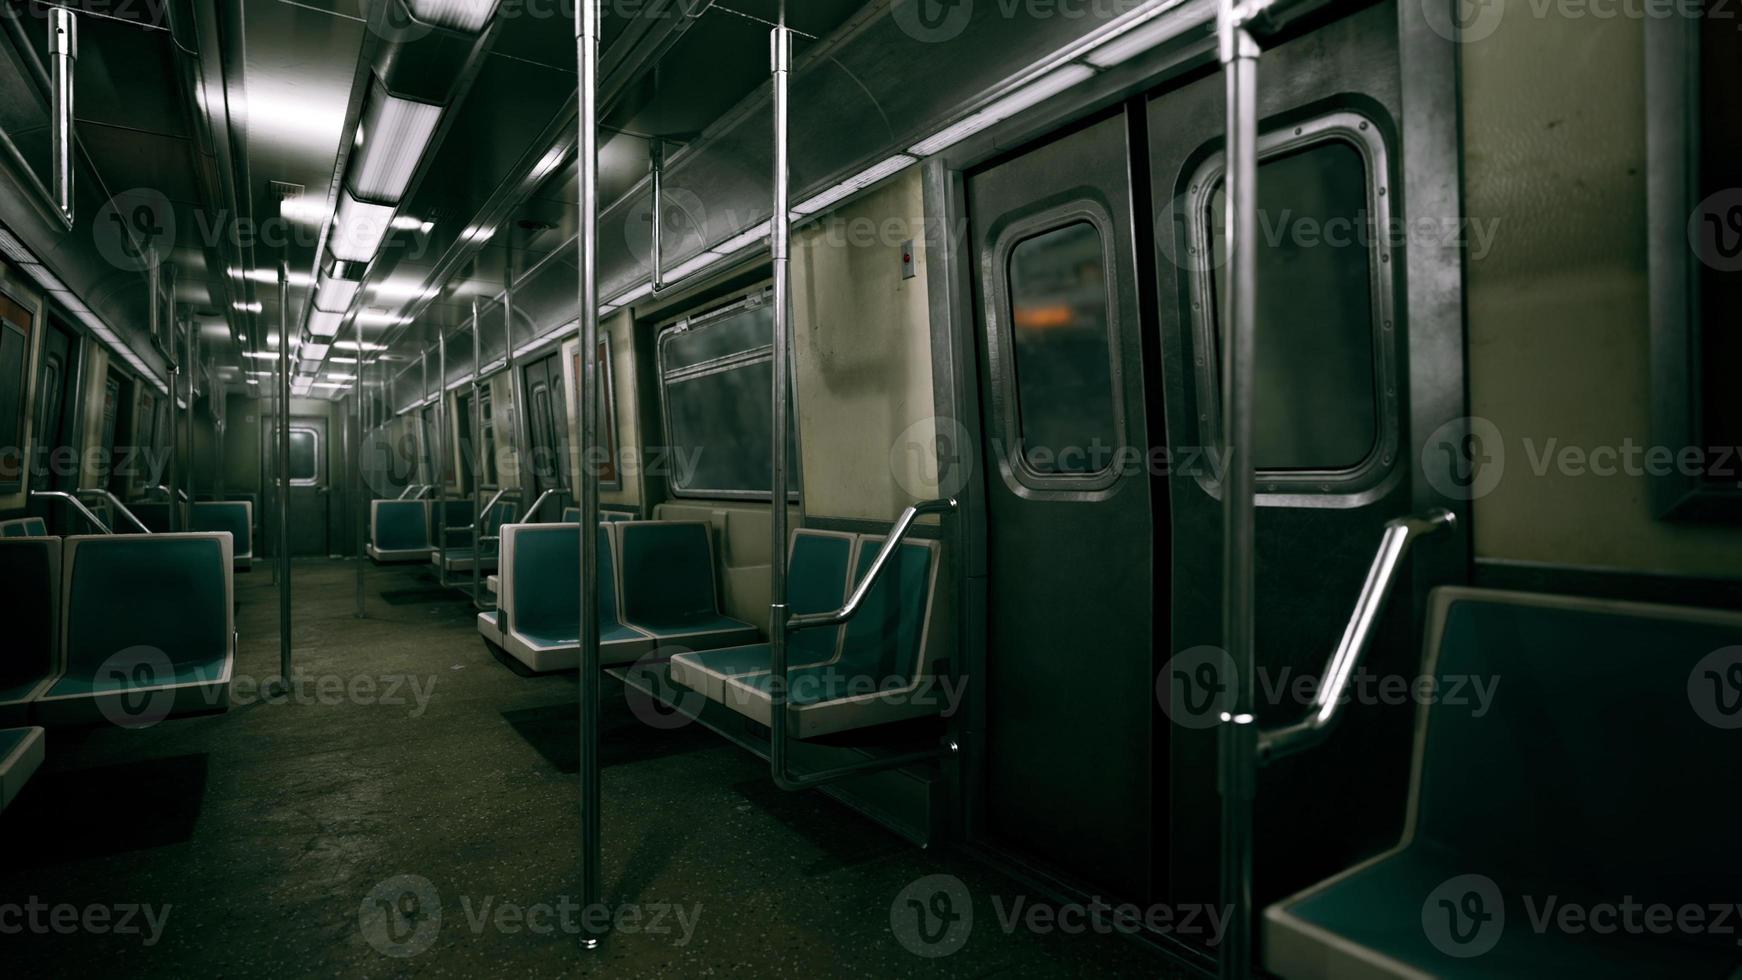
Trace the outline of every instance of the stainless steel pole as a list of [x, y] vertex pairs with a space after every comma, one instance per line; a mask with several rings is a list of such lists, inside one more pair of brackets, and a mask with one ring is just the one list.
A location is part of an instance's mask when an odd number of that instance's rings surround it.
[[[527, 425], [524, 409], [525, 402], [522, 380], [516, 366], [512, 325], [514, 316], [513, 297], [516, 284], [514, 274], [513, 251], [510, 244], [506, 287], [503, 300], [504, 346], [504, 360], [513, 412], [509, 429], [513, 441], [515, 466], [515, 485], [520, 490], [523, 501], [532, 498], [534, 488], [528, 484], [527, 454], [521, 426]], [[497, 430], [501, 431], [502, 412], [499, 405], [496, 410]], [[533, 515], [527, 514], [521, 519], [530, 520]]]
[[1256, 95], [1258, 45], [1247, 29], [1248, 11], [1233, 0], [1223, 0], [1218, 21], [1219, 52], [1226, 84], [1227, 160], [1228, 338], [1221, 367], [1223, 441], [1227, 457], [1223, 496], [1223, 640], [1234, 669], [1231, 709], [1220, 730], [1221, 848], [1221, 891], [1230, 919], [1218, 956], [1220, 976], [1228, 980], [1245, 980], [1252, 971], [1252, 856], [1258, 729], [1255, 720], [1255, 481], [1252, 452], [1256, 333], [1257, 198], [1256, 193], [1257, 102]]
[[663, 274], [663, 226], [664, 204], [663, 182], [665, 161], [663, 141], [655, 137], [650, 143], [651, 191], [652, 198], [650, 224], [651, 284], [654, 291], [658, 291], [665, 285]]
[[784, 23], [784, 3], [780, 25], [771, 33], [771, 66], [773, 78], [774, 156], [771, 246], [773, 281], [773, 351], [771, 477], [771, 507], [770, 622], [770, 767], [778, 782], [787, 771], [787, 710], [788, 598], [786, 561], [788, 529], [787, 491], [788, 391], [790, 348], [790, 324], [788, 315], [790, 276], [789, 143], [788, 119], [791, 33]]
[[367, 618], [365, 583], [367, 558], [366, 547], [366, 526], [370, 509], [363, 469], [365, 462], [365, 445], [369, 434], [367, 413], [369, 409], [365, 372], [366, 353], [361, 322], [354, 321], [357, 369], [352, 384], [352, 413], [354, 417], [356, 434], [353, 470], [353, 486], [356, 572], [355, 577], [356, 618]]
[[288, 693], [292, 675], [292, 648], [290, 536], [290, 504], [289, 491], [290, 469], [290, 397], [289, 354], [292, 342], [288, 300], [288, 265], [281, 262], [278, 270], [279, 328], [278, 386], [280, 409], [278, 420], [278, 549], [280, 632], [280, 676], [284, 689]]
[[481, 328], [478, 299], [474, 297], [472, 304], [472, 322], [474, 367], [471, 389], [470, 411], [473, 422], [471, 426], [472, 452], [472, 495], [474, 535], [474, 549], [472, 567], [472, 598], [475, 609], [484, 609], [481, 566], [483, 562], [485, 525], [482, 509], [481, 489], [486, 466], [483, 456], [483, 440], [481, 400]]
[[51, 141], [53, 159], [51, 181], [55, 205], [69, 224], [74, 220], [74, 203], [74, 79], [78, 48], [77, 21], [72, 11], [66, 7], [54, 6], [49, 11], [49, 43], [52, 96]]
[[[597, 273], [598, 220], [597, 67], [600, 10], [598, 0], [582, 0], [577, 5], [579, 231], [578, 240], [580, 344], [577, 441], [580, 461], [578, 496], [579, 511], [580, 595], [579, 759], [581, 779], [582, 869], [583, 906], [590, 909], [601, 901], [601, 797], [598, 746], [599, 741], [600, 679], [597, 596], [598, 480], [595, 455], [599, 409], [597, 356], [599, 317]], [[587, 934], [580, 940], [584, 949], [598, 948], [601, 937]]]
[[[448, 585], [448, 536], [446, 532], [447, 497], [446, 468], [453, 460], [450, 445], [449, 419], [447, 413], [447, 364], [445, 352], [445, 329], [436, 326], [437, 367], [435, 417], [439, 429], [437, 442], [441, 456], [435, 466], [437, 547], [438, 551], [438, 579], [444, 586]], [[474, 550], [477, 543], [477, 534], [474, 528]]]

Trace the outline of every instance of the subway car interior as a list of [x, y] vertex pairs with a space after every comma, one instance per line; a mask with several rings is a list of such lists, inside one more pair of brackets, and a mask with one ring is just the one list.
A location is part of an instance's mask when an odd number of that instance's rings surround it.
[[1714, 0], [3, 0], [0, 88], [0, 963], [7, 976], [589, 976], [1742, 977], [1742, 449], [1742, 20]]

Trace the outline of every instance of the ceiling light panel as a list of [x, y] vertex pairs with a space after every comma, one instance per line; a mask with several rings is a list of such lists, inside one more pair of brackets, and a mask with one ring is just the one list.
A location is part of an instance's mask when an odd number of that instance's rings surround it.
[[439, 122], [443, 107], [391, 96], [378, 82], [371, 88], [371, 96], [358, 127], [359, 147], [353, 159], [350, 186], [360, 198], [398, 203], [402, 199]]
[[339, 278], [323, 274], [320, 280], [315, 299], [315, 306], [320, 310], [340, 314], [348, 310], [360, 286], [359, 282]]
[[330, 338], [336, 336], [341, 328], [344, 319], [342, 313], [331, 313], [319, 309], [311, 310], [308, 321], [308, 327], [310, 334], [318, 338]]
[[340, 202], [328, 246], [334, 256], [342, 260], [356, 262], [367, 262], [375, 256], [390, 225], [395, 210], [392, 206], [364, 203], [347, 192], [340, 195]]
[[499, 0], [407, 0], [411, 11], [417, 19], [427, 24], [475, 33], [480, 31], [497, 9]]

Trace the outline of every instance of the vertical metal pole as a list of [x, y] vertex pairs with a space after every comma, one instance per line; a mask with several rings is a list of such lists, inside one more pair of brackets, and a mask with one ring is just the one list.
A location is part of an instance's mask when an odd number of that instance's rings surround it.
[[362, 324], [354, 320], [357, 368], [353, 385], [352, 405], [356, 431], [353, 471], [353, 499], [355, 503], [355, 557], [356, 561], [355, 590], [356, 618], [367, 618], [365, 583], [367, 557], [366, 540], [370, 503], [366, 494], [367, 486], [363, 476], [365, 461], [365, 446], [369, 433], [367, 413], [369, 409], [365, 371], [366, 355]]
[[[580, 596], [579, 758], [581, 779], [582, 875], [583, 906], [590, 909], [601, 902], [601, 795], [598, 751], [600, 706], [597, 590], [598, 484], [595, 455], [599, 409], [597, 356], [599, 317], [597, 273], [598, 220], [597, 63], [600, 14], [598, 0], [582, 0], [577, 6], [579, 230], [579, 357], [577, 446], [580, 462], [578, 497], [579, 510]], [[598, 948], [599, 936], [582, 936], [582, 948]]]
[[[448, 552], [446, 526], [447, 503], [445, 473], [446, 467], [453, 459], [450, 444], [450, 431], [447, 410], [447, 364], [445, 350], [445, 329], [436, 326], [437, 367], [435, 417], [438, 433], [437, 443], [440, 453], [439, 461], [435, 466], [435, 479], [437, 486], [437, 512], [436, 519], [438, 546], [438, 578], [445, 587], [448, 583]], [[473, 542], [476, 561], [477, 531], [474, 523]]]
[[[187, 407], [184, 422], [188, 458], [186, 484], [186, 509], [183, 515], [183, 526], [192, 529], [191, 510], [197, 486], [197, 455], [195, 423], [195, 408], [196, 386], [198, 379], [198, 360], [195, 346], [197, 331], [192, 317], [185, 317], [183, 341], [188, 369], [186, 373]], [[172, 500], [172, 507], [177, 505]]]
[[289, 401], [290, 397], [289, 354], [292, 340], [288, 301], [288, 265], [281, 261], [278, 272], [279, 329], [278, 385], [280, 410], [278, 420], [278, 547], [280, 634], [280, 675], [285, 691], [289, 690], [292, 673], [290, 532], [289, 462], [290, 444]]
[[484, 609], [481, 566], [483, 561], [485, 526], [481, 489], [486, 466], [483, 451], [482, 415], [480, 395], [481, 389], [481, 327], [477, 297], [472, 301], [472, 323], [474, 366], [471, 388], [470, 412], [473, 422], [471, 426], [472, 450], [472, 495], [474, 535], [475, 545], [472, 566], [472, 598], [475, 609]]
[[[529, 486], [527, 478], [527, 455], [522, 434], [522, 426], [526, 424], [522, 380], [515, 361], [513, 333], [513, 297], [515, 286], [513, 251], [510, 242], [507, 280], [503, 301], [505, 350], [504, 362], [509, 381], [509, 390], [513, 410], [511, 431], [514, 448], [515, 464], [515, 483], [524, 501], [536, 497], [535, 487]], [[500, 432], [502, 413], [499, 406], [496, 413]], [[527, 513], [522, 519], [530, 521], [535, 516]]]
[[1226, 980], [1244, 980], [1252, 971], [1252, 843], [1257, 774], [1257, 727], [1255, 723], [1255, 563], [1254, 474], [1252, 453], [1256, 331], [1257, 196], [1256, 191], [1257, 102], [1256, 93], [1258, 46], [1246, 28], [1246, 12], [1232, 0], [1223, 0], [1218, 22], [1219, 50], [1226, 84], [1227, 158], [1228, 338], [1221, 367], [1223, 438], [1227, 459], [1223, 495], [1223, 639], [1234, 669], [1231, 709], [1220, 730], [1221, 846], [1221, 893], [1230, 918], [1219, 954], [1219, 974]]
[[72, 10], [57, 5], [49, 10], [49, 43], [52, 98], [51, 141], [53, 159], [52, 190], [56, 206], [69, 225], [74, 219], [73, 149], [74, 145], [74, 78], [78, 49], [77, 23]]
[[425, 422], [425, 409], [429, 403], [428, 347], [426, 342], [420, 358], [421, 386], [425, 400], [417, 409], [413, 420], [418, 436], [417, 440], [421, 456], [418, 468], [426, 483], [433, 491], [436, 481], [430, 473], [434, 468], [435, 449], [430, 443], [431, 432]]
[[773, 330], [771, 490], [770, 639], [771, 682], [770, 733], [770, 768], [778, 783], [787, 771], [787, 546], [788, 526], [787, 493], [788, 481], [787, 462], [790, 341], [789, 337], [790, 231], [788, 145], [789, 80], [791, 57], [791, 33], [784, 23], [784, 2], [779, 25], [771, 34], [771, 65], [773, 78], [774, 158], [771, 251], [773, 270]]
[[665, 286], [663, 276], [663, 226], [664, 204], [663, 200], [664, 150], [663, 141], [654, 137], [650, 143], [651, 189], [652, 196], [650, 226], [651, 284], [655, 293]]

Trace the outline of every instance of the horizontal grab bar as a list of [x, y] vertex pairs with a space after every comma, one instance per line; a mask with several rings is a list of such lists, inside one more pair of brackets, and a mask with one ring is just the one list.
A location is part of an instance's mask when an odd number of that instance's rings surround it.
[[1436, 509], [1421, 516], [1399, 518], [1389, 522], [1339, 644], [1329, 660], [1312, 711], [1301, 721], [1259, 733], [1259, 762], [1267, 763], [1310, 747], [1324, 739], [1340, 716], [1345, 694], [1354, 671], [1370, 642], [1380, 614], [1404, 565], [1403, 561], [1414, 540], [1454, 526], [1457, 518], [1450, 510]]
[[893, 555], [919, 516], [924, 514], [952, 512], [957, 508], [957, 501], [952, 497], [915, 504], [905, 509], [884, 541], [880, 550], [867, 574], [841, 608], [829, 613], [794, 615], [787, 618], [787, 629], [791, 631], [844, 624], [857, 615], [866, 597], [890, 566]]
[[72, 494], [60, 491], [40, 491], [34, 490], [30, 492], [30, 497], [61, 500], [71, 505], [88, 521], [106, 535], [113, 535], [113, 530], [93, 513], [85, 504]]
[[135, 515], [112, 492], [102, 489], [93, 488], [76, 491], [80, 495], [100, 496], [105, 499], [118, 513], [126, 518], [142, 533], [151, 534], [151, 530]]

